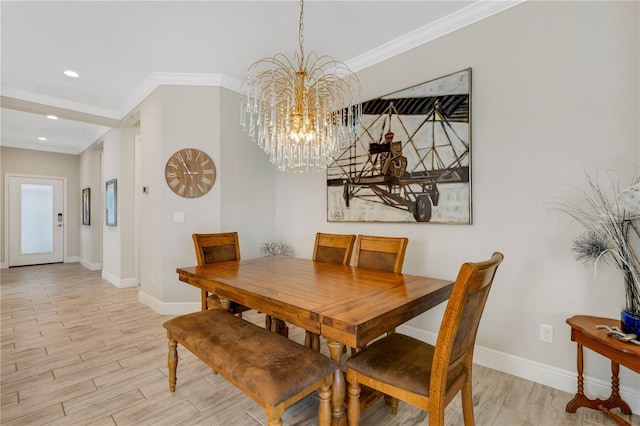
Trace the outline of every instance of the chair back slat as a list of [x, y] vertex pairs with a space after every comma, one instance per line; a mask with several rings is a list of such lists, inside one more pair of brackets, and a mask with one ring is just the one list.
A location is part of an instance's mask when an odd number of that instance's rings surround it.
[[355, 235], [341, 234], [333, 234], [317, 233], [316, 236], [312, 260], [319, 262], [347, 265], [349, 265], [351, 258], [356, 237]]
[[489, 260], [483, 262], [463, 264], [461, 268], [455, 283], [443, 317], [436, 345], [431, 381], [431, 388], [438, 387], [443, 390], [449, 372], [465, 359], [471, 359], [475, 342], [477, 331], [495, 274], [504, 257], [501, 253], [495, 252]]
[[461, 358], [471, 346], [473, 344], [479, 323], [483, 312], [483, 308], [488, 297], [490, 286], [485, 286], [474, 292], [469, 293], [464, 304], [463, 314], [458, 325], [458, 331], [455, 337], [450, 358], [453, 363]]
[[196, 253], [197, 263], [201, 265], [229, 261], [240, 260], [240, 251], [237, 232], [229, 232], [227, 233], [201, 234], [193, 234], [193, 239]]
[[403, 237], [384, 237], [359, 235], [356, 242], [355, 259], [355, 266], [368, 269], [373, 269], [401, 273], [406, 249], [408, 243], [408, 239]]

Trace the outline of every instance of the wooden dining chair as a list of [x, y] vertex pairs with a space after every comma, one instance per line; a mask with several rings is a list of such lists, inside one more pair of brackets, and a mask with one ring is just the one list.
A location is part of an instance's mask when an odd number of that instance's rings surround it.
[[408, 238], [400, 237], [387, 237], [358, 235], [356, 243], [354, 264], [358, 267], [370, 269], [382, 270], [397, 273], [401, 273], [402, 271], [406, 248], [408, 243]]
[[[368, 269], [382, 270], [401, 274], [403, 265], [408, 239], [403, 237], [386, 237], [359, 235], [357, 239], [355, 253], [355, 266]], [[356, 350], [356, 348], [351, 348], [352, 355]], [[396, 330], [391, 330], [387, 333], [392, 333]]]
[[[240, 260], [240, 252], [238, 236], [238, 232], [227, 232], [225, 233], [197, 234], [192, 234], [196, 253], [197, 264], [202, 265], [221, 262]], [[201, 295], [202, 310], [213, 308], [221, 308], [222, 306], [218, 296], [203, 289]], [[231, 301], [229, 311], [235, 315], [242, 317], [242, 312], [252, 309], [238, 303]]]
[[474, 425], [472, 393], [472, 367], [475, 339], [482, 313], [497, 269], [504, 257], [496, 251], [489, 260], [477, 263], [466, 263], [462, 265], [455, 283], [443, 317], [435, 346], [402, 334], [395, 333], [374, 342], [346, 361], [346, 377], [348, 384], [348, 425], [353, 426], [359, 425], [361, 384], [393, 397], [395, 402], [391, 407], [393, 413], [397, 413], [397, 399], [402, 400], [429, 412], [429, 426], [444, 425], [444, 413], [446, 405], [461, 391], [464, 423], [468, 426]]
[[[313, 251], [312, 260], [316, 262], [328, 263], [344, 265], [349, 265], [351, 260], [353, 250], [356, 238], [356, 235], [348, 234], [330, 234], [317, 232]], [[305, 338], [305, 346], [309, 347], [319, 352], [319, 336], [307, 331]]]

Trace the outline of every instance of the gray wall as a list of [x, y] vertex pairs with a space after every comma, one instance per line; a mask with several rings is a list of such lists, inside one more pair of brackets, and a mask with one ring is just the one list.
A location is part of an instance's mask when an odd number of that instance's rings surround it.
[[[575, 261], [569, 248], [582, 228], [551, 212], [548, 205], [552, 195], [567, 194], [566, 185], [583, 186], [585, 169], [594, 172], [620, 171], [624, 182], [629, 182], [640, 155], [639, 2], [527, 2], [359, 72], [365, 99], [370, 99], [470, 67], [472, 71], [472, 125], [473, 225], [326, 223], [325, 176], [276, 173], [276, 236], [292, 246], [298, 256], [311, 257], [315, 231], [342, 232], [409, 237], [404, 272], [454, 278], [462, 262], [487, 259], [495, 249], [506, 254], [481, 322], [477, 343], [495, 355], [492, 366], [505, 370], [508, 364], [518, 364], [518, 374], [533, 362], [575, 372], [575, 344], [570, 343], [570, 330], [564, 319], [578, 313], [619, 318], [622, 298], [622, 276], [602, 265], [597, 272]], [[416, 333], [435, 333], [443, 311], [442, 305], [408, 323]], [[609, 364], [601, 357], [587, 355], [588, 371], [606, 383], [610, 376]], [[539, 323], [554, 326], [554, 344], [538, 341]], [[623, 370], [622, 385], [640, 389], [638, 377]], [[575, 390], [575, 376], [566, 375], [568, 384]]]
[[135, 239], [134, 222], [134, 147], [135, 129], [131, 127], [113, 128], [102, 137], [103, 149], [102, 187], [108, 180], [117, 179], [117, 226], [106, 226], [106, 222], [102, 222], [102, 251], [103, 255], [102, 276], [120, 287], [135, 286], [139, 283], [135, 276], [135, 264], [134, 243]]
[[221, 89], [221, 104], [225, 106], [221, 111], [221, 161], [219, 165], [220, 174], [222, 214], [221, 219], [221, 228], [226, 231], [238, 231], [242, 258], [251, 258], [260, 257], [259, 249], [262, 244], [275, 239], [275, 207], [274, 203], [275, 191], [275, 170], [262, 150], [249, 141], [238, 122], [238, 112], [240, 108], [240, 97], [238, 93], [225, 89]]
[[[188, 304], [199, 302], [199, 292], [177, 280], [176, 268], [195, 264], [195, 254], [191, 237], [192, 233], [206, 233], [228, 231], [239, 231], [242, 258], [257, 257], [260, 244], [274, 238], [274, 173], [268, 162], [255, 147], [244, 140], [238, 125], [239, 97], [237, 93], [219, 87], [177, 86], [161, 86], [145, 99], [135, 111], [140, 114], [140, 133], [142, 140], [142, 185], [150, 188], [149, 194], [141, 197], [140, 246], [141, 300], [161, 312], [169, 313], [190, 308]], [[187, 147], [201, 149], [212, 157], [217, 170], [216, 181], [212, 189], [202, 197], [191, 199], [181, 197], [172, 192], [164, 180], [165, 163], [174, 152]], [[173, 216], [175, 212], [184, 213], [185, 223], [174, 223]]]
[[81, 190], [79, 186], [79, 162], [78, 155], [54, 153], [42, 151], [21, 149], [8, 147], [0, 147], [0, 163], [1, 167], [0, 176], [1, 187], [0, 218], [2, 223], [0, 241], [1, 241], [0, 256], [1, 261], [4, 265], [8, 265], [4, 246], [5, 238], [5, 173], [40, 176], [63, 177], [67, 179], [66, 197], [67, 201], [66, 246], [65, 258], [76, 262], [80, 254], [80, 228], [81, 220], [80, 211]]

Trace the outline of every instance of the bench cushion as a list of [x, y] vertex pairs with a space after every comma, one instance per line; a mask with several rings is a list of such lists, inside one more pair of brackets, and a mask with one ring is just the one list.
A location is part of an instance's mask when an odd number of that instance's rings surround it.
[[164, 323], [170, 337], [181, 343], [188, 349], [211, 363], [223, 377], [240, 383], [265, 403], [274, 406], [279, 404], [335, 371], [338, 367], [336, 362], [319, 353], [219, 309], [211, 309], [177, 317]]

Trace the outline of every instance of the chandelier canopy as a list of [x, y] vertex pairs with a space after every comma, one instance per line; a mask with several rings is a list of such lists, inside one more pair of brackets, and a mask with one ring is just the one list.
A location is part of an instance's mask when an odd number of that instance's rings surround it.
[[295, 53], [293, 60], [280, 53], [271, 58], [263, 58], [253, 63], [249, 68], [247, 77], [242, 84], [241, 126], [248, 134], [270, 157], [270, 161], [281, 170], [300, 172], [323, 171], [335, 153], [348, 147], [355, 141], [356, 131], [361, 121], [362, 110], [360, 81], [344, 63], [335, 60], [329, 56], [318, 56], [314, 51], [305, 58], [303, 32], [304, 4], [301, 0], [299, 23], [299, 52]]

